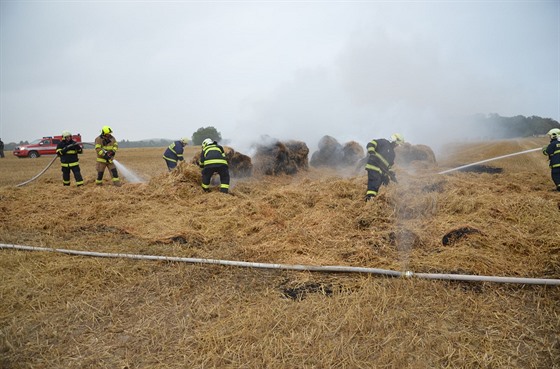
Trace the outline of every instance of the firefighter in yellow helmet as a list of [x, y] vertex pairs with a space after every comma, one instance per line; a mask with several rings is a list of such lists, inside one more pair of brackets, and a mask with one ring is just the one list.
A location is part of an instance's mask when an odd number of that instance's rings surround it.
[[97, 174], [96, 185], [102, 185], [105, 168], [109, 170], [112, 176], [112, 181], [114, 185], [120, 186], [121, 184], [117, 169], [114, 163], [114, 157], [118, 148], [118, 143], [112, 134], [113, 130], [108, 126], [102, 126], [101, 133], [95, 140], [95, 150], [97, 155], [96, 162], [96, 168]]
[[178, 162], [184, 160], [184, 147], [189, 143], [189, 139], [185, 137], [180, 140], [174, 142], [168, 146], [163, 155], [163, 159], [164, 159], [167, 165], [169, 171], [172, 171], [177, 166]]
[[560, 191], [560, 133], [560, 129], [554, 128], [547, 133], [550, 138], [550, 143], [542, 149], [543, 154], [548, 156], [549, 160], [549, 165], [551, 169], [551, 175], [552, 179], [556, 186], [556, 190]]
[[365, 169], [367, 170], [368, 176], [367, 190], [365, 198], [365, 202], [372, 200], [378, 193], [378, 191], [382, 184], [387, 185], [390, 180], [397, 182], [396, 176], [391, 169], [394, 163], [395, 157], [395, 153], [394, 148], [398, 145], [404, 144], [404, 139], [402, 135], [398, 133], [392, 134], [390, 140], [382, 139], [376, 139], [372, 140], [367, 144], [368, 160]]
[[82, 186], [84, 183], [79, 164], [78, 154], [82, 154], [83, 150], [81, 146], [76, 142], [74, 141], [70, 132], [66, 130], [62, 132], [62, 140], [57, 146], [56, 152], [60, 159], [62, 172], [63, 184], [65, 186], [70, 186], [70, 172], [72, 172], [77, 186]]
[[210, 182], [214, 173], [218, 173], [220, 180], [220, 192], [228, 193], [230, 180], [228, 163], [225, 155], [223, 147], [216, 142], [209, 138], [206, 138], [202, 143], [202, 149], [199, 161], [199, 165], [202, 169], [202, 187], [205, 192], [210, 192]]

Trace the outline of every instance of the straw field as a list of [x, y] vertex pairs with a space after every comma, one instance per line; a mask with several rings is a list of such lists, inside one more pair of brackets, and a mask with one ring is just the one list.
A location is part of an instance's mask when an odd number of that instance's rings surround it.
[[[0, 249], [0, 368], [119, 368], [522, 368], [560, 368], [560, 286], [429, 280], [369, 274], [304, 272], [176, 262], [78, 256], [52, 252]], [[15, 187], [40, 172], [53, 158], [19, 159], [9, 155], [0, 161], [0, 243], [99, 252], [215, 259], [265, 263], [354, 266], [401, 271], [560, 279], [560, 193], [555, 192], [545, 157], [539, 151], [486, 163], [482, 170], [438, 175], [438, 171], [547, 144], [545, 137], [520, 140], [462, 144], [437, 155], [437, 163], [418, 161], [395, 166], [399, 182], [382, 187], [376, 201], [365, 203], [366, 174], [311, 167], [294, 175], [265, 176], [232, 179], [230, 195], [201, 191], [199, 169], [188, 162], [169, 174], [161, 157], [164, 149], [121, 149], [117, 160], [145, 181], [133, 184], [125, 178], [121, 187], [111, 186], [107, 172], [104, 186], [95, 186], [94, 155], [87, 149], [80, 159], [85, 186], [62, 187], [58, 161], [36, 180], [24, 186]], [[191, 158], [199, 148], [190, 148], [184, 157]]]

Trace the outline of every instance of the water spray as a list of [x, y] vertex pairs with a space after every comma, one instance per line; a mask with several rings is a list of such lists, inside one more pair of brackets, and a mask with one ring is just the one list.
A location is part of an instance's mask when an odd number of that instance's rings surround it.
[[500, 159], [518, 155], [536, 151], [539, 151], [543, 149], [541, 148], [534, 148], [536, 149], [531, 149], [515, 153], [500, 156], [488, 159], [473, 163], [454, 168], [439, 172], [439, 173], [436, 174], [443, 174], [462, 169], [472, 166]]
[[[114, 164], [116, 165], [118, 169], [123, 175], [130, 183], [142, 183], [146, 182], [129, 169], [122, 164], [116, 160], [113, 160]], [[45, 173], [56, 160], [59, 156], [55, 156], [43, 170], [36, 175], [30, 179], [21, 183], [16, 185], [16, 187], [20, 187], [25, 185], [35, 180]], [[86, 145], [95, 146], [95, 143], [83, 142], [78, 142], [73, 145], [69, 146], [80, 145]]]
[[142, 179], [131, 170], [129, 169], [119, 162], [113, 158], [113, 162], [117, 168], [123, 175], [127, 180], [128, 182], [133, 183], [143, 183], [146, 182]]

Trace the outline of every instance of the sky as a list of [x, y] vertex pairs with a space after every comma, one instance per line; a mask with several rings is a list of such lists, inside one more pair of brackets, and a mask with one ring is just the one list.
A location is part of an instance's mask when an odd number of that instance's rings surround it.
[[476, 135], [463, 118], [475, 114], [540, 116], [560, 121], [560, 1], [109, 1], [0, 1], [0, 137], [5, 143], [27, 141], [68, 130], [82, 135], [84, 141], [92, 142], [105, 124], [111, 127], [117, 140], [190, 137], [200, 127], [214, 126], [240, 153], [267, 136], [283, 140], [301, 140], [313, 149], [325, 134], [343, 143], [353, 140], [363, 144], [374, 138], [386, 138], [398, 131], [412, 144], [436, 145]]

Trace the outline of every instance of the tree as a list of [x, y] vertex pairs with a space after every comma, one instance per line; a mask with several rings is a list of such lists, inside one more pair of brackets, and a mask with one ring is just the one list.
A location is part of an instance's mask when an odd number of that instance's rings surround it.
[[220, 132], [217, 131], [215, 127], [211, 126], [207, 127], [202, 127], [197, 130], [197, 131], [193, 133], [192, 137], [192, 141], [193, 145], [201, 145], [203, 140], [207, 138], [209, 138], [217, 142], [221, 141], [222, 139]]

